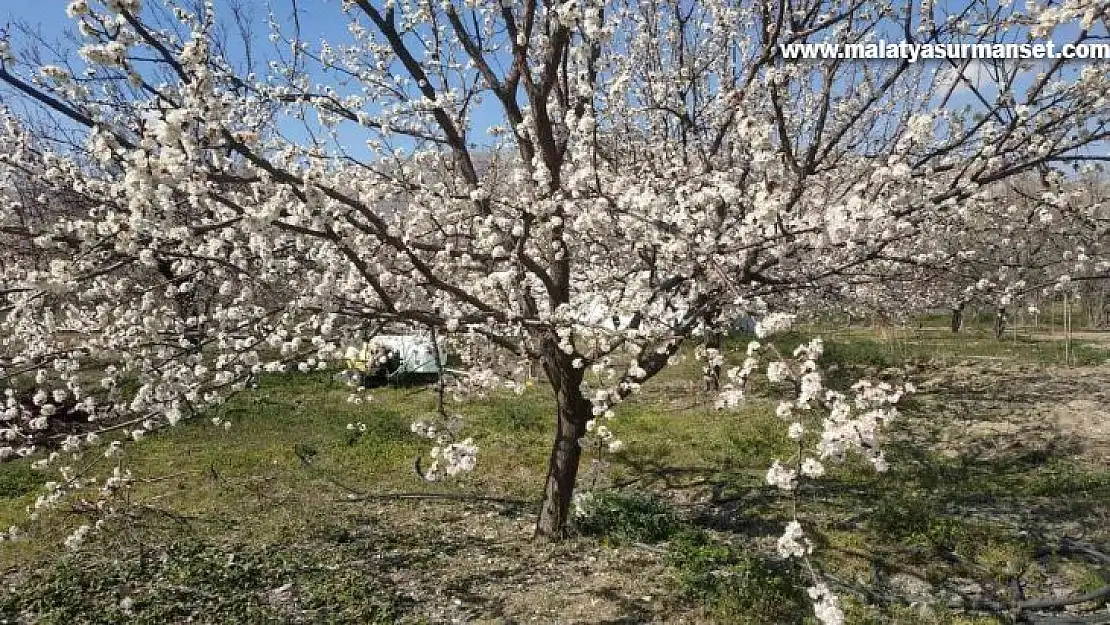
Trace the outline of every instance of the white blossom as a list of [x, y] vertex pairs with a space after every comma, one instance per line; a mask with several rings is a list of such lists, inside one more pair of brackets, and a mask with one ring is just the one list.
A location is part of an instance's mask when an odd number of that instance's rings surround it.
[[777, 550], [781, 558], [799, 558], [809, 554], [813, 550], [809, 540], [805, 536], [800, 524], [795, 520], [788, 523], [782, 534], [777, 541]]
[[828, 587], [823, 583], [818, 583], [817, 585], [808, 589], [808, 593], [814, 604], [814, 613], [819, 622], [823, 625], [844, 625], [844, 613], [840, 607], [838, 597], [830, 591]]
[[795, 470], [786, 467], [776, 459], [766, 474], [766, 482], [770, 485], [786, 491], [791, 491], [797, 486], [796, 477], [797, 475]]

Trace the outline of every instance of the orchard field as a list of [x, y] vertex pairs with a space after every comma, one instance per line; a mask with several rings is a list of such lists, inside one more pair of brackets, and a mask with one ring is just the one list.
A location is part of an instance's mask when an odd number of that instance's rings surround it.
[[[457, 406], [468, 418], [464, 434], [484, 442], [478, 468], [460, 482], [424, 483], [412, 469], [427, 442], [409, 431], [410, 422], [434, 408], [434, 387], [382, 388], [365, 404], [347, 403], [348, 388], [325, 374], [270, 375], [219, 411], [235, 425], [227, 432], [201, 421], [148, 437], [131, 446], [119, 462], [140, 476], [126, 493], [125, 526], [72, 552], [58, 551], [66, 532], [40, 530], [32, 539], [0, 544], [3, 566], [0, 619], [10, 622], [323, 622], [804, 623], [812, 620], [798, 568], [776, 556], [774, 544], [789, 503], [764, 481], [768, 458], [787, 456], [792, 445], [765, 389], [740, 408], [719, 410], [696, 388], [697, 364], [691, 356], [632, 402], [613, 422], [626, 446], [604, 458], [608, 469], [582, 476], [597, 499], [573, 518], [570, 539], [553, 545], [531, 539], [546, 460], [551, 399], [542, 388], [500, 394]], [[848, 623], [1007, 623], [1011, 605], [1028, 605], [1017, 617], [1036, 623], [1098, 623], [1110, 592], [1110, 467], [1110, 334], [1076, 332], [1065, 364], [1062, 334], [995, 338], [989, 328], [972, 327], [955, 336], [939, 325], [891, 329], [811, 327], [775, 339], [784, 352], [816, 332], [827, 338], [823, 365], [835, 376], [914, 381], [919, 390], [887, 430], [890, 470], [880, 474], [855, 462], [799, 490], [803, 518], [820, 547], [815, 556], [844, 600]], [[20, 461], [0, 466], [0, 523], [19, 522], [45, 478]], [[76, 498], [36, 528], [68, 528], [91, 515]], [[725, 353], [747, 342], [735, 336]]]
[[[1090, 625], [1110, 622], [1108, 427], [1110, 412], [1110, 0], [69, 0], [2, 3], [0, 24], [0, 625], [41, 623], [696, 622], [731, 624], [1032, 623]], [[428, 384], [376, 384], [419, 372]]]

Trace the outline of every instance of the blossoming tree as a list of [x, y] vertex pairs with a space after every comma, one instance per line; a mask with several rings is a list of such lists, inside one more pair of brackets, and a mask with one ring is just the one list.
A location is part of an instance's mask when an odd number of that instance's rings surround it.
[[[0, 372], [14, 389], [29, 376], [34, 409], [10, 400], [5, 418], [10, 440], [25, 441], [55, 391], [80, 399], [109, 394], [114, 423], [126, 423], [133, 435], [198, 414], [262, 370], [316, 369], [341, 358], [344, 343], [366, 324], [400, 323], [433, 329], [476, 349], [467, 385], [520, 388], [532, 363], [542, 369], [557, 403], [552, 448], [536, 534], [558, 538], [565, 530], [582, 451], [578, 442], [664, 368], [693, 335], [727, 328], [738, 315], [812, 309], [822, 289], [873, 282], [905, 262], [929, 224], [976, 212], [990, 185], [1038, 167], [1080, 157], [1109, 136], [1108, 76], [1094, 67], [1057, 63], [1015, 68], [1013, 85], [969, 111], [937, 107], [965, 79], [962, 67], [908, 62], [786, 61], [777, 54], [780, 42], [867, 42], [891, 33], [921, 43], [1000, 41], [1076, 22], [1083, 42], [1107, 19], [1105, 5], [1095, 1], [1007, 12], [973, 5], [945, 20], [941, 10], [869, 0], [779, 2], [680, 1], [445, 2], [345, 0], [316, 7], [346, 21], [347, 34], [321, 41], [297, 20], [270, 20], [271, 53], [264, 71], [244, 71], [217, 35], [222, 17], [212, 3], [166, 2], [168, 9], [131, 0], [74, 0], [67, 9], [81, 31], [83, 67], [27, 64], [10, 41], [0, 49], [0, 83], [85, 135], [81, 151], [32, 144], [13, 121], [7, 134], [27, 147], [9, 152], [4, 163], [88, 199], [83, 214], [57, 214], [20, 235], [41, 249], [65, 250], [45, 271], [4, 264], [5, 329], [14, 328]], [[886, 407], [856, 414], [846, 396], [824, 389], [816, 366], [819, 343], [775, 364], [769, 374], [798, 379], [802, 395], [779, 411], [801, 438], [800, 414], [827, 414], [821, 446], [793, 470], [777, 464], [768, 479], [786, 489], [852, 448], [865, 451]], [[744, 366], [729, 370], [720, 405], [737, 402], [764, 346], [755, 344]], [[446, 440], [437, 459], [444, 468], [473, 465], [474, 447]], [[887, 406], [897, 390], [864, 385], [855, 389], [863, 405]], [[58, 322], [41, 322], [47, 309], [80, 332], [73, 345], [59, 345]], [[809, 552], [792, 525], [781, 550], [798, 556]], [[831, 622], [837, 611], [825, 588], [813, 592]], [[107, 361], [115, 363], [92, 382], [77, 372]], [[770, 334], [783, 318], [770, 315], [759, 334]], [[8, 199], [3, 224], [19, 218]], [[868, 435], [850, 434], [863, 418]]]
[[[985, 308], [994, 315], [995, 333], [999, 337], [1009, 322], [1020, 310], [1036, 315], [1037, 303], [1044, 297], [1076, 296], [1084, 291], [1095, 294], [1110, 276], [1110, 259], [1107, 255], [1106, 205], [1089, 174], [1074, 178], [1060, 170], [1045, 169], [994, 183], [970, 209], [937, 215], [922, 227], [919, 237], [884, 252], [885, 261], [872, 267], [885, 279], [841, 286], [837, 293], [828, 295], [840, 308], [861, 307], [891, 319], [907, 319], [940, 310], [951, 310], [951, 331], [960, 332], [966, 310], [973, 305]], [[1093, 164], [1082, 169], [1095, 171]]]

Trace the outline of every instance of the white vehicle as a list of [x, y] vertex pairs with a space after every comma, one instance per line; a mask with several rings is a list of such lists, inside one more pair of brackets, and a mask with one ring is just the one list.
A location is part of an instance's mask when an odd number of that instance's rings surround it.
[[[447, 354], [442, 345], [436, 346], [429, 335], [379, 334], [357, 346], [349, 346], [345, 353], [347, 368], [352, 374], [362, 376], [365, 382], [381, 384], [401, 380], [417, 380], [438, 375], [441, 367], [445, 367], [447, 362]], [[436, 356], [438, 349], [438, 363]]]

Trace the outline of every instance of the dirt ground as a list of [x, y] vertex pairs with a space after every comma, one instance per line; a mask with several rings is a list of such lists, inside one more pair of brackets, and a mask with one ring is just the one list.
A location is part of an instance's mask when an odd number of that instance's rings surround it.
[[[460, 510], [457, 505], [408, 503], [399, 505], [366, 507], [365, 523], [355, 530], [355, 540], [364, 542], [376, 553], [366, 561], [357, 563], [416, 609], [420, 616], [435, 623], [568, 623], [699, 622], [697, 612], [671, 602], [664, 554], [635, 546], [604, 547], [591, 540], [575, 540], [553, 545], [532, 541], [533, 519], [529, 515], [482, 506]], [[424, 521], [414, 526], [415, 518]]]
[[[413, 622], [462, 623], [717, 623], [705, 606], [677, 595], [665, 545], [610, 545], [595, 538], [571, 540], [555, 545], [532, 541], [533, 515], [526, 506], [406, 500], [338, 503], [340, 511], [288, 549], [307, 554], [321, 549], [335, 554], [335, 568], [355, 574], [391, 596]], [[909, 374], [921, 391], [892, 432], [893, 441], [975, 468], [966, 475], [1017, 483], [1041, 465], [1077, 467], [1084, 476], [1104, 476], [1110, 465], [1110, 365], [1083, 367], [1010, 363], [1000, 360], [967, 360], [945, 368], [915, 367]], [[1073, 479], [1056, 488], [1051, 481], [1033, 495], [982, 496], [975, 484], [951, 485], [951, 493], [973, 492], [970, 498], [945, 498], [946, 518], [978, 519], [1012, 529], [1012, 535], [1037, 539], [1071, 537], [1110, 554], [1110, 502], [1066, 490], [1084, 487]], [[686, 509], [720, 521], [725, 539], [770, 552], [784, 522], [783, 511], [764, 506], [762, 519], [752, 512], [756, 498], [768, 499], [755, 478], [747, 476], [751, 497], [718, 504], [712, 488], [667, 497]], [[987, 574], [943, 580], [959, 567], [944, 561], [936, 574], [892, 574], [887, 582], [904, 602], [933, 602], [949, 607], [958, 596], [999, 597]], [[1068, 567], [1027, 562], [1029, 596], [1069, 597], [1086, 591]], [[314, 613], [301, 604], [302, 589], [290, 582], [264, 591], [264, 600], [290, 622], [313, 622]], [[899, 544], [862, 545], [860, 552], [893, 554]], [[874, 531], [873, 526], [849, 520], [846, 532]], [[923, 567], [932, 567], [941, 557], [930, 552]], [[916, 461], [891, 455], [891, 463]], [[864, 508], [854, 499], [852, 512]]]
[[[528, 540], [532, 519], [476, 509], [459, 517], [447, 539], [448, 551], [438, 553], [430, 578], [410, 570], [396, 571], [394, 582], [418, 604], [432, 608], [427, 614], [433, 621], [602, 623], [609, 622], [712, 622], [697, 606], [675, 602], [663, 553], [642, 546], [600, 547], [593, 541], [577, 541], [555, 546], [538, 545]], [[898, 425], [896, 437], [909, 437], [946, 457], [960, 457], [969, 462], [996, 462], [1004, 471], [1017, 463], [1066, 458], [1095, 473], [1110, 468], [1110, 366], [1072, 368], [1041, 365], [1018, 365], [997, 361], [968, 361], [940, 370], [927, 370], [919, 376], [920, 404]], [[1060, 497], [1030, 498], [1015, 507], [1012, 502], [981, 500], [967, 505], [955, 514], [1010, 526], [1020, 535], [1067, 536], [1106, 548], [1110, 539], [1110, 501], [1074, 508], [1066, 506], [1067, 492]], [[1028, 592], [1061, 597], [1082, 593], [1066, 569], [1039, 570]], [[952, 596], [941, 584], [934, 585], [906, 574], [893, 575], [891, 585], [920, 599], [951, 604]], [[980, 581], [969, 578], [952, 581], [971, 596], [990, 594]], [[423, 507], [417, 513], [433, 519], [452, 514], [441, 506]], [[744, 539], [754, 545], [769, 544], [767, 536], [750, 535]], [[716, 512], [722, 516], [744, 513], [726, 505]], [[390, 517], [378, 514], [375, 523], [390, 524]]]
[[933, 424], [941, 452], [949, 455], [966, 454], [972, 451], [989, 456], [1016, 450], [1042, 450], [1066, 448], [1078, 460], [1093, 469], [1110, 467], [1110, 365], [1091, 367], [1075, 367], [1023, 365], [987, 361], [954, 366], [927, 377], [923, 384], [929, 407], [927, 414], [916, 415]]

